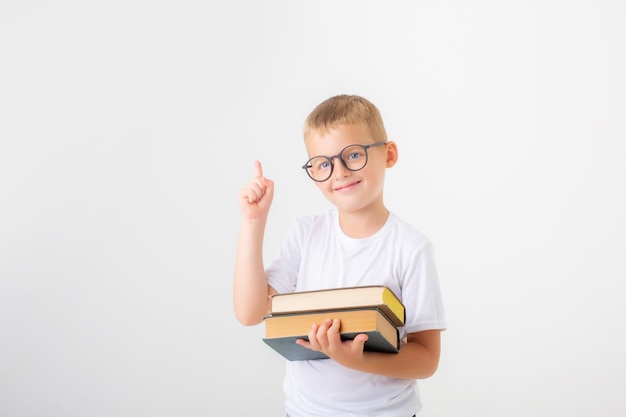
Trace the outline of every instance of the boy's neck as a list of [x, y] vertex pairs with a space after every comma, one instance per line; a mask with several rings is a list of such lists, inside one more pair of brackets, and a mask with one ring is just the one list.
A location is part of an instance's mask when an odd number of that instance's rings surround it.
[[357, 211], [339, 211], [339, 224], [343, 232], [349, 237], [357, 239], [370, 237], [377, 232], [383, 227], [387, 220], [390, 212], [383, 206], [377, 207], [379, 208]]

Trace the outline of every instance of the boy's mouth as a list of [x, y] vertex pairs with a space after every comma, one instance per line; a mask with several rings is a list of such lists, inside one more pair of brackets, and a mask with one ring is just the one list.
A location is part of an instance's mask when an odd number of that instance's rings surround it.
[[334, 191], [347, 191], [353, 188], [359, 184], [360, 184], [361, 181], [355, 181], [335, 188]]

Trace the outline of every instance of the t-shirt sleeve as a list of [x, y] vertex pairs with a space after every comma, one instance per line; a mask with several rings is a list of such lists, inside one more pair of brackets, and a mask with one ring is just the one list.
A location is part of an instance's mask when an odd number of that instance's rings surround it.
[[295, 291], [298, 274], [301, 258], [301, 251], [304, 233], [303, 221], [297, 218], [288, 231], [281, 244], [277, 253], [266, 265], [265, 270], [268, 282], [277, 292], [282, 293], [291, 292]]
[[437, 270], [435, 264], [432, 244], [427, 240], [409, 258], [405, 269], [406, 278], [402, 289], [403, 301], [407, 307], [405, 331], [408, 333], [437, 329], [445, 330], [447, 326]]

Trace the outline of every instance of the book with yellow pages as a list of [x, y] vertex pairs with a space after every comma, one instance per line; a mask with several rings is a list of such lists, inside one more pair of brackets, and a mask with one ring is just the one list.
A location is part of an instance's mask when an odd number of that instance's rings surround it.
[[370, 285], [366, 286], [356, 286], [276, 294], [271, 297], [271, 315], [305, 312], [310, 311], [331, 310], [376, 307], [386, 314], [389, 319], [397, 326], [404, 326], [406, 318], [405, 306], [397, 295], [387, 286], [379, 285]]
[[340, 333], [342, 340], [352, 340], [356, 335], [364, 333], [368, 335], [368, 339], [364, 345], [364, 350], [394, 353], [398, 352], [400, 348], [399, 330], [379, 308], [370, 308], [362, 309], [351, 309], [331, 310], [320, 312], [312, 312], [272, 315], [264, 317], [265, 333], [264, 342], [290, 361], [321, 359], [328, 358], [324, 353], [310, 350], [297, 344], [296, 339], [303, 339], [308, 340], [308, 333], [314, 323], [320, 324], [329, 318], [341, 320]]

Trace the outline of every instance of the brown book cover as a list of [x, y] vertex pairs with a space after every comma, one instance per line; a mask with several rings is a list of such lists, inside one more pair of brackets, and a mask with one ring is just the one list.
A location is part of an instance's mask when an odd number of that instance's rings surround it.
[[406, 318], [405, 306], [397, 295], [386, 286], [378, 285], [346, 287], [276, 294], [271, 297], [272, 305], [270, 314], [272, 315], [302, 312], [311, 312], [323, 310], [331, 310], [361, 308], [378, 308], [397, 326], [404, 326]]
[[362, 309], [353, 309], [330, 310], [321, 312], [310, 312], [286, 314], [264, 317], [265, 331], [264, 342], [289, 360], [307, 360], [328, 358], [325, 354], [307, 349], [297, 344], [295, 339], [303, 339], [308, 340], [308, 333], [314, 323], [320, 324], [328, 318], [337, 318], [341, 320], [340, 332], [342, 340], [352, 340], [357, 334], [366, 333], [369, 337], [364, 346], [364, 350], [394, 353], [398, 352], [400, 347], [399, 333], [397, 328], [379, 308], [370, 308]]

